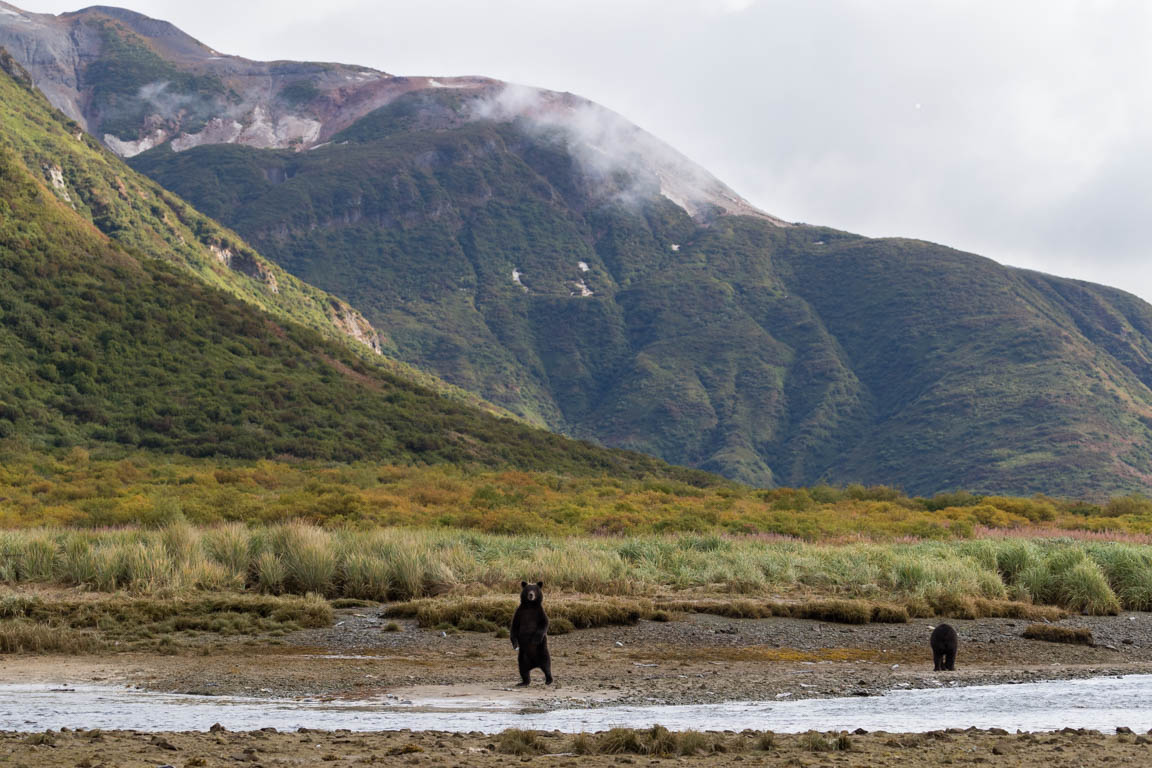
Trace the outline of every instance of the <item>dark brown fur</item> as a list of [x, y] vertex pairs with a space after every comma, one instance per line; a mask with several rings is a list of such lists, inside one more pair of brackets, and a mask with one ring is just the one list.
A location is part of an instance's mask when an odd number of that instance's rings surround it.
[[933, 654], [935, 671], [955, 671], [955, 660], [958, 648], [958, 635], [955, 629], [947, 624], [941, 624], [935, 628], [930, 637], [930, 644]]
[[530, 685], [530, 670], [538, 668], [544, 672], [546, 684], [552, 684], [551, 663], [547, 642], [548, 619], [542, 605], [542, 581], [532, 585], [522, 581], [522, 589], [520, 603], [513, 616], [510, 631], [512, 646], [519, 651], [518, 662], [521, 679], [520, 687]]

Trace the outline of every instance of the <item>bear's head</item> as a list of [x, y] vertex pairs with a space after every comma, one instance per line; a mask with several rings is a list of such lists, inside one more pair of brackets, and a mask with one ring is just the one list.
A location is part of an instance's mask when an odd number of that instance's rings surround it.
[[520, 598], [521, 605], [541, 605], [543, 596], [542, 593], [543, 582], [542, 581], [531, 584], [521, 581], [522, 590]]

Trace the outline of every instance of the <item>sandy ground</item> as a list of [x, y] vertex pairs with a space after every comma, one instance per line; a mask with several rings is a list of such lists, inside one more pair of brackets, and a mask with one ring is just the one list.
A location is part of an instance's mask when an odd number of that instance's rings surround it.
[[73, 732], [31, 735], [0, 734], [0, 764], [14, 768], [155, 768], [167, 765], [175, 767], [361, 765], [487, 766], [528, 764], [548, 766], [582, 766], [687, 764], [705, 766], [894, 766], [917, 765], [1070, 766], [1143, 766], [1152, 761], [1152, 740], [1135, 734], [1103, 735], [1093, 732], [1038, 734], [1010, 734], [982, 731], [902, 735], [875, 733], [851, 736], [849, 751], [814, 752], [804, 736], [775, 736], [773, 748], [763, 751], [758, 734], [732, 734], [724, 736], [725, 753], [668, 758], [644, 755], [575, 755], [572, 735], [542, 734], [539, 754], [521, 756], [502, 753], [500, 737], [432, 732], [349, 733], [345, 732], [146, 734], [131, 732]]

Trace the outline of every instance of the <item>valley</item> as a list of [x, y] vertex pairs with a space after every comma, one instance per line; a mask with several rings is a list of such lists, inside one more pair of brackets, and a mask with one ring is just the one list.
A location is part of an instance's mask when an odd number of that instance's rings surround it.
[[[1152, 660], [1152, 305], [1121, 289], [1014, 267], [922, 239], [867, 236], [765, 212], [654, 133], [583, 96], [478, 76], [408, 76], [350, 63], [245, 59], [134, 10], [97, 6], [52, 16], [0, 2], [0, 699], [0, 763], [21, 767], [390, 765], [637, 764], [844, 766], [924, 764], [1106, 765], [1147, 762]], [[956, 670], [933, 670], [929, 634], [946, 622], [960, 639]], [[518, 687], [517, 652], [546, 666], [549, 650], [556, 684]]]

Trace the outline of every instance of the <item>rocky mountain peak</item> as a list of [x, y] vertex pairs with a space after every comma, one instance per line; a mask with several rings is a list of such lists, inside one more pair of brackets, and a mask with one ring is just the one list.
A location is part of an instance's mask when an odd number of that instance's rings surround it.
[[[702, 222], [723, 214], [753, 215], [783, 226], [784, 222], [761, 212], [697, 164], [617, 114], [581, 97], [479, 77], [401, 77], [361, 66], [313, 62], [260, 62], [218, 52], [170, 24], [121, 7], [95, 6], [57, 16], [29, 13], [0, 1], [0, 41], [26, 69], [51, 102], [124, 159], [164, 145], [178, 152], [206, 144], [239, 144], [264, 149], [309, 150], [324, 146], [358, 121], [412, 93], [456, 93], [450, 123], [483, 120], [514, 122], [535, 136], [563, 141], [576, 159], [588, 188], [601, 196], [667, 197]], [[443, 102], [431, 98], [426, 104], [434, 108]], [[623, 172], [628, 181], [622, 187], [617, 175]], [[444, 115], [428, 115], [431, 124]]]

